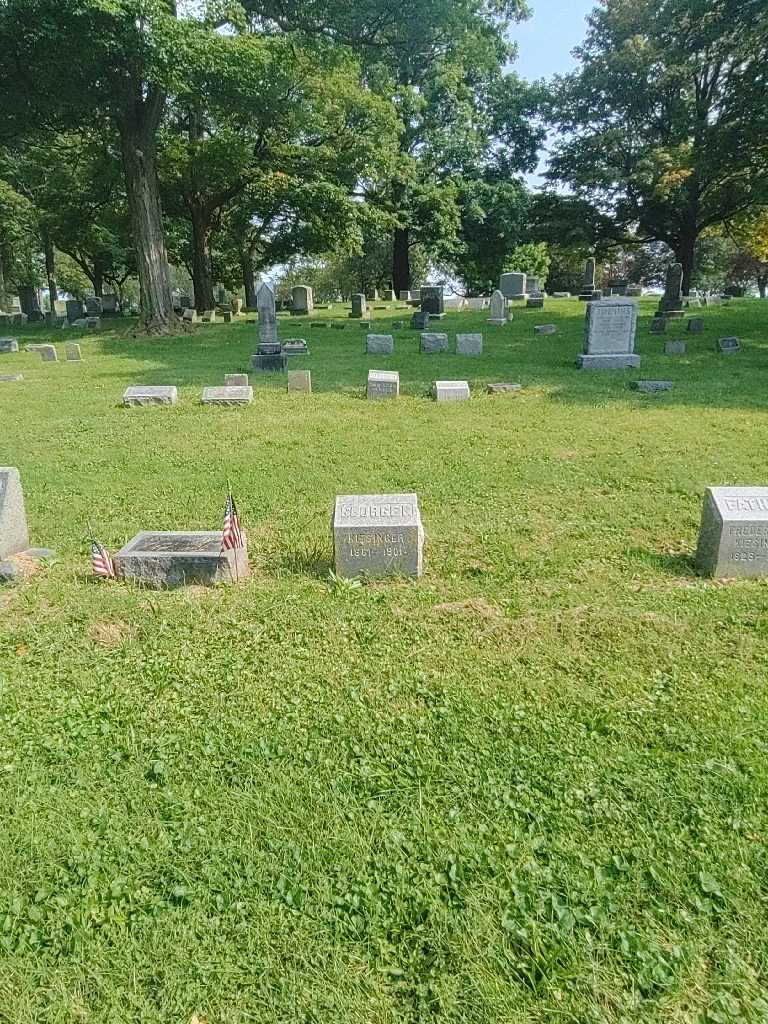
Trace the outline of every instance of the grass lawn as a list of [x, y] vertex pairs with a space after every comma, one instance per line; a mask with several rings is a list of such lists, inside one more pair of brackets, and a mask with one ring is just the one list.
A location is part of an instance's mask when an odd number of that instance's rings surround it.
[[[199, 405], [201, 388], [246, 367], [257, 337], [254, 324], [202, 327], [190, 338], [132, 341], [123, 325], [82, 339], [84, 363], [43, 363], [37, 354], [0, 355], [0, 373], [24, 372], [24, 383], [0, 384], [0, 462], [21, 470], [33, 544], [57, 549], [58, 562], [0, 598], [0, 1016], [2, 1024], [298, 1022], [302, 1024], [744, 1022], [768, 1021], [768, 581], [703, 581], [691, 568], [705, 486], [768, 482], [768, 305], [751, 299], [704, 311], [705, 334], [688, 337], [686, 357], [664, 357], [664, 338], [648, 333], [653, 302], [643, 300], [638, 339], [642, 370], [592, 375], [576, 370], [585, 307], [551, 299], [544, 311], [518, 310], [508, 328], [490, 328], [483, 314], [449, 313], [441, 329], [485, 332], [484, 356], [418, 355], [416, 332], [397, 331], [394, 357], [363, 355], [363, 329], [309, 329], [306, 320], [281, 321], [281, 336], [307, 337], [314, 395], [287, 395], [284, 378], [254, 376], [253, 406], [219, 410]], [[248, 529], [254, 577], [246, 586], [156, 593], [88, 577], [87, 523], [113, 551], [141, 529], [220, 529], [228, 476]], [[352, 588], [331, 581], [330, 513], [336, 493], [417, 491], [427, 534], [425, 577]], [[131, 383], [178, 384], [181, 399], [175, 408], [123, 410], [120, 394]], [[399, 369], [402, 395], [397, 402], [366, 403], [363, 396], [367, 368]], [[438, 406], [424, 396], [432, 379], [469, 378], [472, 401]], [[626, 387], [635, 376], [674, 380], [670, 394], [643, 397]], [[741, 354], [719, 356], [714, 341], [727, 333], [742, 337]], [[520, 381], [519, 397], [485, 396], [491, 381]], [[50, 330], [8, 330], [23, 341], [50, 341]], [[534, 323], [558, 323], [555, 336], [533, 336]], [[408, 312], [380, 313], [377, 330]]]

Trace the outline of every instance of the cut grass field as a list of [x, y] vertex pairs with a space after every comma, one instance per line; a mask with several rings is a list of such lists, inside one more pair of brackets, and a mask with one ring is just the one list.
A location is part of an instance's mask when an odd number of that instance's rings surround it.
[[[691, 566], [706, 485], [768, 483], [768, 304], [747, 300], [703, 311], [705, 334], [687, 337], [687, 356], [664, 357], [663, 338], [648, 334], [652, 302], [643, 300], [638, 339], [642, 370], [603, 374], [578, 372], [584, 306], [551, 299], [543, 311], [519, 311], [508, 328], [490, 328], [483, 314], [448, 314], [441, 329], [484, 331], [483, 358], [417, 354], [417, 333], [397, 330], [394, 357], [365, 356], [362, 328], [310, 329], [306, 320], [281, 321], [281, 335], [308, 338], [314, 395], [286, 395], [284, 377], [256, 377], [252, 407], [217, 410], [199, 405], [200, 391], [248, 365], [255, 325], [214, 326], [165, 342], [132, 340], [123, 325], [82, 339], [84, 362], [49, 364], [32, 354], [0, 356], [0, 372], [24, 372], [23, 383], [0, 385], [0, 463], [21, 469], [33, 544], [56, 548], [59, 560], [16, 589], [0, 591], [0, 1016], [1, 1024], [322, 1022], [326, 1024], [602, 1022], [765, 1022], [768, 1018], [768, 582], [704, 581]], [[247, 525], [254, 578], [240, 587], [152, 592], [88, 578], [87, 521], [113, 550], [142, 529], [220, 529], [228, 477]], [[331, 580], [330, 514], [335, 493], [417, 491], [427, 534], [425, 577], [352, 587]], [[118, 405], [126, 385], [178, 384], [178, 407], [127, 411]], [[396, 402], [365, 402], [367, 368], [399, 369], [403, 396]], [[469, 378], [472, 401], [438, 406], [424, 396], [432, 379]], [[672, 379], [672, 393], [643, 397], [626, 387], [634, 377]], [[506, 380], [525, 386], [518, 397], [485, 396], [485, 383]], [[717, 355], [716, 338], [740, 335], [741, 354]], [[11, 330], [23, 341], [51, 340], [51, 331]], [[533, 336], [534, 323], [557, 323], [555, 336]], [[381, 313], [377, 329], [408, 313]]]

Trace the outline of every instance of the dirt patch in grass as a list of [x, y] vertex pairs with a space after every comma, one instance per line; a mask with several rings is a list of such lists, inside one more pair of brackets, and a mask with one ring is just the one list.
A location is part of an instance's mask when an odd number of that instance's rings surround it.
[[110, 650], [118, 648], [125, 642], [135, 636], [136, 630], [134, 626], [121, 621], [115, 621], [109, 622], [102, 621], [93, 623], [89, 630], [89, 637], [93, 643], [102, 648]]

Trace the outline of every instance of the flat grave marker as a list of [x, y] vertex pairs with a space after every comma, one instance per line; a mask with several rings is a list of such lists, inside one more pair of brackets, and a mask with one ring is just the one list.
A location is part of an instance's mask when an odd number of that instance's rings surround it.
[[390, 355], [394, 353], [394, 339], [392, 335], [384, 334], [368, 334], [366, 337], [366, 348], [365, 350], [367, 354]]
[[115, 564], [119, 575], [123, 578], [156, 589], [176, 587], [191, 584], [213, 585], [219, 583], [232, 583], [249, 577], [248, 553], [242, 549], [222, 549], [222, 531], [156, 531], [142, 531], [115, 555]]
[[312, 393], [311, 375], [311, 371], [307, 370], [296, 370], [292, 371], [288, 371], [287, 391], [291, 393]]
[[251, 404], [253, 400], [253, 388], [249, 386], [213, 386], [204, 388], [201, 400], [203, 404], [212, 405], [234, 406]]
[[448, 351], [448, 335], [445, 333], [429, 332], [423, 332], [420, 336], [420, 351], [425, 354], [434, 354]]
[[141, 385], [128, 387], [123, 395], [123, 404], [128, 407], [162, 406], [175, 405], [178, 400], [178, 391], [176, 386], [154, 386]]

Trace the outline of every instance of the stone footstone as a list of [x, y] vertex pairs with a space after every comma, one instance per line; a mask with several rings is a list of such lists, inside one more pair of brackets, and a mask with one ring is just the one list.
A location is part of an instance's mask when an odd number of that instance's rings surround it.
[[26, 557], [38, 561], [53, 561], [56, 557], [56, 553], [53, 549], [32, 547], [25, 550], [21, 553]]
[[67, 361], [82, 361], [82, 357], [80, 345], [78, 343], [70, 342], [65, 343], [65, 353]]
[[400, 385], [399, 372], [395, 371], [369, 370], [367, 384], [367, 399], [372, 400], [395, 398], [399, 396], [399, 389]]
[[309, 370], [288, 371], [288, 376], [287, 391], [293, 393], [312, 393], [311, 374]]
[[366, 340], [366, 348], [365, 350], [367, 354], [390, 355], [394, 353], [394, 339], [392, 335], [378, 334], [368, 334]]
[[448, 335], [444, 333], [425, 332], [420, 334], [420, 351], [425, 354], [433, 354], [448, 351]]
[[700, 317], [691, 317], [687, 323], [687, 331], [692, 334], [699, 334], [703, 333], [704, 327], [704, 319]]
[[695, 563], [700, 573], [713, 577], [748, 578], [768, 576], [768, 487], [709, 487], [705, 495]]
[[487, 385], [487, 392], [490, 394], [517, 394], [522, 390], [522, 386], [518, 383], [500, 382]]
[[19, 471], [13, 467], [0, 467], [0, 560], [23, 551], [29, 547], [29, 540], [24, 500]]
[[423, 571], [424, 532], [416, 494], [385, 494], [381, 495], [343, 495], [336, 498], [333, 520], [334, 557], [336, 575], [348, 578], [363, 576], [377, 577], [397, 575], [420, 577]]
[[718, 339], [717, 346], [718, 351], [724, 354], [730, 354], [738, 352], [741, 350], [740, 340], [736, 337], [726, 337]]
[[672, 390], [673, 382], [664, 380], [636, 380], [630, 382], [630, 389], [645, 393], [655, 393]]
[[464, 333], [456, 335], [456, 354], [467, 356], [478, 356], [482, 355], [483, 349], [483, 335], [479, 333]]
[[557, 326], [553, 324], [547, 324], [543, 325], [534, 326], [534, 334], [543, 335], [554, 335], [557, 331]]
[[221, 405], [230, 406], [251, 404], [253, 400], [253, 388], [249, 386], [225, 386], [204, 387], [201, 400], [203, 404], [212, 405]]
[[245, 550], [222, 549], [222, 531], [160, 532], [142, 531], [115, 555], [115, 564], [118, 576], [155, 589], [171, 588], [191, 584], [213, 585], [219, 583], [233, 583], [247, 578], [249, 574], [248, 556]]
[[176, 386], [131, 386], [123, 393], [123, 404], [128, 407], [163, 406], [176, 404], [178, 400], [178, 391]]
[[0, 382], [18, 382], [24, 379], [22, 374], [13, 374], [9, 375], [0, 375]]
[[470, 396], [470, 391], [468, 381], [434, 381], [432, 388], [432, 392], [436, 402], [457, 401], [469, 400]]
[[678, 340], [676, 341], [668, 341], [665, 343], [664, 352], [668, 355], [682, 355], [686, 353], [686, 342]]
[[232, 387], [249, 387], [249, 378], [247, 374], [243, 373], [232, 373], [230, 374], [225, 374], [224, 381], [225, 386]]
[[307, 343], [304, 339], [300, 339], [287, 339], [282, 346], [283, 353], [288, 356], [309, 355]]

